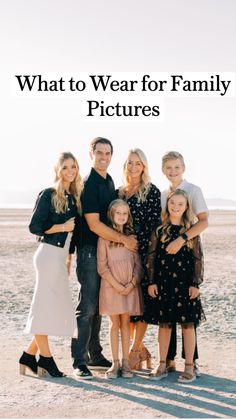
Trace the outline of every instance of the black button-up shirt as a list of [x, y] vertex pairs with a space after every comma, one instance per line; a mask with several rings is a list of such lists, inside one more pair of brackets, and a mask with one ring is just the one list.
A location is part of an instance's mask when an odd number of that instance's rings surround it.
[[83, 214], [82, 221], [82, 229], [79, 242], [81, 247], [85, 245], [91, 245], [96, 247], [97, 245], [98, 236], [90, 230], [88, 225], [84, 216], [85, 214], [94, 213], [98, 213], [100, 217], [101, 222], [107, 224], [107, 212], [110, 202], [116, 198], [114, 183], [110, 175], [107, 174], [106, 178], [103, 177], [92, 168], [90, 174], [85, 180], [84, 184], [84, 188], [81, 196], [82, 210]]

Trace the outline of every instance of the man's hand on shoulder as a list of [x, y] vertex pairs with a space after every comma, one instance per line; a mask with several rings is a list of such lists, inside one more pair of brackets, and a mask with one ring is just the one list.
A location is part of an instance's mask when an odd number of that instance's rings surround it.
[[138, 242], [136, 236], [132, 235], [128, 236], [122, 235], [122, 242], [127, 249], [134, 252], [138, 250]]

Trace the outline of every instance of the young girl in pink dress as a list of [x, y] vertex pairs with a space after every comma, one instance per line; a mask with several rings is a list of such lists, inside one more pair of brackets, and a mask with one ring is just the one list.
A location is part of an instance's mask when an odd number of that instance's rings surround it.
[[[142, 271], [138, 253], [131, 252], [121, 244], [112, 242], [99, 237], [98, 244], [98, 251], [97, 255], [98, 263], [98, 271], [101, 277], [101, 283], [99, 299], [99, 311], [101, 315], [108, 315], [110, 320], [110, 344], [112, 355], [112, 366], [106, 373], [106, 378], [116, 378], [121, 374], [123, 378], [131, 378], [133, 375], [130, 368], [129, 363], [130, 331], [129, 327], [130, 315], [138, 315], [142, 314], [139, 284], [140, 282]], [[120, 198], [111, 202], [108, 211], [108, 218], [113, 228], [123, 234], [133, 234], [132, 227], [132, 220], [128, 204]], [[121, 335], [122, 351], [122, 364], [120, 367], [119, 354], [119, 330]]]

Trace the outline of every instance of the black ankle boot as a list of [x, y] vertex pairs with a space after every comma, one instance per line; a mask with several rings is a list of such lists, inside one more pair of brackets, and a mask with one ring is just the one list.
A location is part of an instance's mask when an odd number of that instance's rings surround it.
[[20, 359], [19, 358], [20, 369], [20, 373], [21, 375], [25, 375], [25, 371], [27, 367], [28, 368], [35, 374], [37, 374], [37, 363], [35, 355], [32, 355], [25, 352], [23, 352], [23, 353]]
[[65, 376], [65, 374], [58, 370], [58, 368], [53, 358], [54, 357], [45, 357], [41, 355], [40, 354], [39, 360], [37, 364], [38, 368], [38, 375], [41, 376], [42, 376], [47, 372], [53, 377], [61, 377]]

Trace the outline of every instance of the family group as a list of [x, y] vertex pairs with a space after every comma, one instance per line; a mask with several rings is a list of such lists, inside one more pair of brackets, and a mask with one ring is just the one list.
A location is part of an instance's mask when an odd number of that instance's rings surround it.
[[[34, 256], [34, 265], [36, 272], [36, 284], [25, 331], [34, 336], [19, 360], [21, 374], [25, 374], [27, 368], [40, 377], [47, 372], [53, 377], [64, 377], [64, 373], [59, 370], [50, 350], [48, 336], [72, 336], [71, 350], [73, 362], [73, 374], [76, 379], [93, 379], [92, 369], [106, 369], [105, 376], [109, 379], [118, 377], [131, 378], [136, 370], [140, 368], [145, 360], [150, 379], [159, 380], [167, 377], [168, 373], [175, 370], [176, 342], [176, 325], [181, 324], [183, 344], [182, 355], [185, 360], [185, 368], [178, 378], [178, 382], [192, 382], [200, 373], [197, 361], [198, 355], [196, 329], [200, 322], [205, 318], [199, 293], [199, 286], [203, 279], [203, 258], [200, 235], [208, 225], [208, 210], [201, 189], [183, 178], [185, 167], [183, 156], [179, 152], [171, 151], [162, 157], [162, 170], [169, 182], [169, 189], [162, 192], [151, 182], [147, 160], [143, 151], [137, 148], [130, 150], [123, 167], [123, 184], [116, 190], [112, 178], [107, 172], [113, 153], [113, 146], [110, 140], [99, 136], [90, 143], [90, 155], [92, 163], [90, 174], [82, 181], [77, 160], [70, 152], [62, 152], [55, 168], [55, 181], [53, 186], [40, 192], [33, 211], [29, 226], [30, 232], [38, 236], [40, 243]], [[159, 362], [155, 369], [151, 369], [151, 356], [143, 341], [148, 324], [158, 325]], [[76, 251], [77, 257], [76, 271], [79, 284], [78, 307], [74, 309], [68, 281], [72, 256]], [[109, 316], [109, 338], [112, 363], [104, 357], [100, 340], [101, 319], [104, 315]], [[121, 337], [121, 352], [118, 344]], [[122, 351], [122, 360], [118, 358]]]

